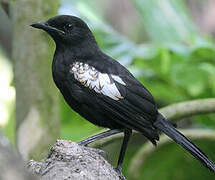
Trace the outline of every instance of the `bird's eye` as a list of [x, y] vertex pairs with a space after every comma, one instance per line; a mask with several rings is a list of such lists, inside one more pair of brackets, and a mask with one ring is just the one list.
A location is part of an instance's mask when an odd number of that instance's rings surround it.
[[73, 25], [69, 23], [70, 24], [67, 24], [63, 27], [68, 30], [69, 30], [73, 29]]

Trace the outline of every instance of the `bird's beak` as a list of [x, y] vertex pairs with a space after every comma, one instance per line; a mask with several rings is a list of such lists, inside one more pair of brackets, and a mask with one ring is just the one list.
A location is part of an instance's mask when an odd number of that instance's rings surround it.
[[49, 25], [47, 22], [36, 22], [29, 25], [35, 28], [40, 29], [41, 29], [49, 33], [55, 32], [56, 33], [65, 34], [65, 32]]
[[48, 29], [48, 25], [49, 27], [48, 23], [44, 22], [36, 22], [29, 25], [35, 28], [41, 29], [45, 29], [44, 30]]

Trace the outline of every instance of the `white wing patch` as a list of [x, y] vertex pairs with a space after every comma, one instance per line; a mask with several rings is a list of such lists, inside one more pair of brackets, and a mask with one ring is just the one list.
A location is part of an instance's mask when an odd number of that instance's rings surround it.
[[113, 75], [111, 75], [112, 78], [119, 83], [123, 85], [126, 85], [119, 76]]
[[[79, 62], [76, 62], [71, 65], [70, 66], [70, 73], [74, 74], [74, 78], [79, 81], [82, 85], [91, 89], [98, 93], [102, 94], [111, 98], [115, 100], [119, 100], [124, 98], [120, 93], [115, 83], [113, 82], [115, 81], [123, 85], [126, 85], [121, 78], [115, 75], [109, 75], [105, 73], [102, 73], [97, 70], [93, 67], [83, 63]], [[113, 80], [111, 80], [110, 76], [111, 76]]]

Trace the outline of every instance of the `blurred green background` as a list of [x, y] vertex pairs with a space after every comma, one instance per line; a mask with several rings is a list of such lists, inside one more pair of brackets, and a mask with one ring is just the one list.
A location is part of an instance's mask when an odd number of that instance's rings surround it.
[[[215, 1], [211, 0], [164, 0], [160, 1], [154, 0], [80, 0], [61, 0], [59, 10], [59, 14], [71, 14], [83, 18], [89, 25], [92, 30], [101, 49], [127, 67], [151, 92], [156, 100], [158, 107], [162, 107], [175, 103], [190, 100], [204, 98], [212, 98], [215, 94], [215, 44], [214, 40], [215, 32]], [[177, 145], [173, 143], [169, 143], [162, 146], [155, 150], [152, 148], [153, 153], [147, 157], [141, 169], [138, 169], [140, 177], [137, 177], [129, 172], [129, 166], [134, 156], [145, 142], [145, 138], [139, 135], [135, 135], [130, 142], [125, 161], [123, 170], [128, 179], [145, 179], [150, 180], [154, 179], [165, 180], [169, 179], [180, 180], [187, 180], [193, 178], [205, 180], [215, 179], [215, 175], [210, 172]], [[15, 101], [15, 91], [13, 79], [13, 64], [10, 59], [11, 47], [10, 48], [11, 39], [1, 35], [0, 41], [0, 125], [3, 129], [7, 137], [15, 144], [16, 137], [15, 126], [15, 115], [14, 111]], [[101, 130], [101, 128], [94, 126], [82, 118], [76, 113], [70, 109], [59, 94], [60, 98], [60, 113], [61, 127], [55, 127], [60, 129], [60, 138], [78, 141]], [[215, 114], [204, 114], [178, 120], [178, 126], [181, 128], [192, 129], [194, 128], [215, 130]], [[211, 137], [194, 140], [200, 147], [215, 161], [215, 139]], [[117, 160], [119, 148], [121, 141], [117, 140], [106, 145], [102, 148], [108, 151], [110, 162], [115, 164]], [[5, 24], [0, 29], [0, 34], [4, 33], [10, 37], [12, 32], [7, 29], [12, 29], [10, 17], [9, 19], [2, 8], [0, 12], [1, 22]], [[51, 70], [52, 67], [46, 67]]]

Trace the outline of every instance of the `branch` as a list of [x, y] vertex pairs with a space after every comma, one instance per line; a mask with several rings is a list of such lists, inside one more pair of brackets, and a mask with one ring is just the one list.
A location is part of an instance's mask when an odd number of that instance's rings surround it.
[[56, 144], [52, 147], [49, 156], [42, 162], [38, 162], [31, 160], [28, 165], [32, 173], [42, 176], [42, 180], [47, 180], [51, 179], [53, 180], [74, 179], [74, 180], [78, 179], [82, 180], [87, 179], [91, 179], [114, 180], [119, 180], [120, 178], [119, 176], [113, 168], [103, 157], [96, 153], [94, 148], [88, 148], [83, 146], [79, 146], [79, 145], [71, 141], [61, 140], [57, 140]]
[[[215, 98], [209, 98], [207, 99], [203, 99], [188, 101], [170, 105], [163, 108], [159, 109], [159, 112], [165, 116], [168, 120], [177, 120], [182, 118], [187, 117], [194, 115], [201, 114], [211, 113], [215, 112]], [[123, 135], [122, 134], [118, 134], [100, 140], [93, 143], [92, 142], [93, 147], [101, 147], [123, 137]], [[136, 133], [138, 132], [133, 132]]]
[[172, 120], [180, 119], [186, 117], [192, 116], [193, 115], [202, 114], [211, 113], [215, 112], [215, 98], [209, 98], [207, 99], [201, 99], [190, 101], [183, 102], [175, 104], [170, 105], [160, 109], [159, 112], [164, 115], [167, 119]]
[[[164, 135], [163, 134], [160, 138], [158, 145], [156, 148], [149, 142], [145, 143], [138, 151], [132, 159], [131, 163], [129, 164], [128, 171], [128, 177], [132, 177], [135, 179], [139, 179], [140, 177], [140, 169], [144, 163], [146, 159], [150, 157], [154, 151], [159, 150], [157, 149], [169, 143], [170, 143], [174, 142], [168, 137]], [[199, 130], [180, 130], [185, 136], [192, 140], [206, 139], [215, 141], [215, 131], [213, 130], [201, 130], [197, 129]]]
[[0, 7], [1, 5], [0, 9], [2, 6], [3, 9], [9, 18], [10, 12], [9, 13], [10, 7], [10, 1], [8, 0], [2, 0], [0, 3]]
[[[102, 179], [106, 180], [110, 179], [120, 179], [119, 175], [115, 172], [111, 165], [101, 156], [91, 149], [85, 147], [79, 146], [75, 143], [71, 141], [58, 140], [54, 146], [52, 147], [50, 155], [43, 162], [29, 161], [29, 167], [33, 173], [41, 176], [44, 180], [48, 179], [59, 180], [63, 178], [66, 179], [86, 179], [86, 177], [89, 179]], [[215, 112], [215, 99], [205, 99], [203, 100], [199, 100], [175, 104], [162, 109], [161, 108], [161, 113], [169, 119], [177, 119], [188, 116], [201, 113], [208, 113]], [[139, 177], [138, 171], [141, 166], [146, 158], [150, 156], [155, 150], [150, 143], [146, 143], [139, 151], [134, 157], [129, 168], [127, 168], [131, 170], [128, 173], [134, 177]], [[215, 135], [214, 131], [210, 130], [184, 130], [183, 133], [192, 139], [209, 138], [215, 140]], [[116, 134], [118, 135], [111, 136], [98, 141], [92, 144], [94, 147], [98, 147], [103, 146], [122, 137], [122, 134]], [[170, 139], [165, 136], [161, 136], [158, 148], [159, 147], [170, 142]]]

